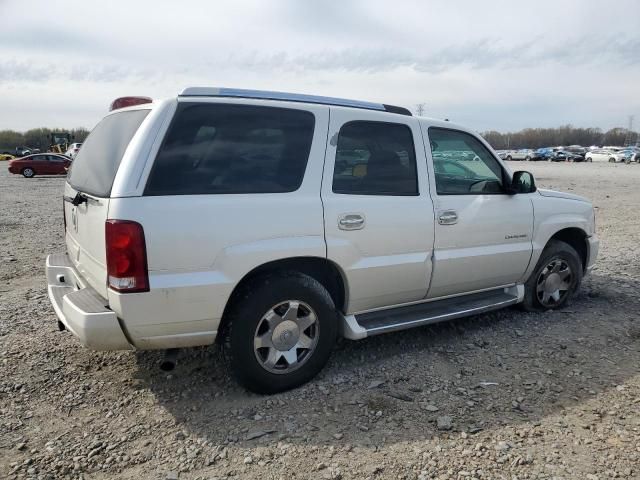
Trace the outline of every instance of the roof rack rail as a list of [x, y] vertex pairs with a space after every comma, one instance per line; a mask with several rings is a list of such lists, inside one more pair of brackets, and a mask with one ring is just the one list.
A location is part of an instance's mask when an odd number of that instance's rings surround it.
[[183, 89], [178, 96], [185, 97], [226, 97], [277, 100], [338, 106], [342, 106], [356, 108], [382, 111], [411, 116], [411, 112], [407, 109], [403, 107], [371, 102], [331, 97], [292, 93], [243, 89], [222, 88], [210, 87], [190, 87]]

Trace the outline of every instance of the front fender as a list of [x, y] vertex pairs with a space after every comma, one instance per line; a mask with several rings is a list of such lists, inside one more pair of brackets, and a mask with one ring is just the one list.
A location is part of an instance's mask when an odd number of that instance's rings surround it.
[[592, 205], [587, 202], [565, 199], [545, 197], [541, 196], [534, 200], [534, 228], [532, 240], [532, 255], [529, 265], [522, 279], [523, 283], [528, 278], [534, 269], [544, 249], [552, 237], [563, 229], [575, 228], [584, 232], [586, 237], [594, 236], [593, 213]]

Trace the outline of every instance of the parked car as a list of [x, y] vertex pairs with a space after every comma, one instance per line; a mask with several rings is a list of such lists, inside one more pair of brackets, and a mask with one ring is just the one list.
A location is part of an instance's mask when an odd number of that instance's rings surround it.
[[76, 156], [82, 145], [82, 143], [72, 143], [67, 150], [66, 149], [65, 155], [72, 159]]
[[553, 154], [554, 152], [552, 148], [548, 147], [544, 148], [540, 148], [534, 151], [533, 151], [532, 155], [530, 159], [532, 161], [548, 161]]
[[584, 160], [588, 162], [597, 161], [602, 161], [615, 162], [617, 157], [614, 156], [615, 152], [607, 149], [596, 149], [588, 151]]
[[484, 140], [470, 129], [444, 121], [413, 117], [405, 108], [374, 103], [285, 93], [199, 87], [185, 89], [178, 97], [112, 111], [94, 128], [78, 154], [64, 188], [65, 252], [50, 255], [46, 262], [48, 293], [62, 328], [74, 333], [84, 345], [100, 350], [137, 349], [169, 349], [165, 367], [174, 365], [175, 349], [224, 342], [233, 374], [251, 391], [270, 393], [292, 388], [313, 378], [324, 366], [339, 335], [353, 340], [520, 304], [530, 312], [564, 307], [595, 263], [598, 247], [592, 204], [583, 197], [537, 188], [530, 172], [512, 172]]
[[585, 159], [583, 157], [577, 154], [572, 153], [568, 151], [559, 150], [552, 153], [548, 160], [556, 162], [563, 161], [572, 161], [581, 162]]
[[35, 154], [20, 158], [15, 159], [10, 161], [8, 167], [9, 172], [15, 174], [22, 174], [25, 178], [30, 178], [36, 175], [65, 175], [71, 163], [72, 160], [62, 155], [49, 153], [45, 154]]
[[532, 160], [534, 155], [534, 151], [530, 149], [521, 149], [519, 150], [515, 150], [510, 152], [506, 155], [505, 159], [509, 161], [514, 160], [523, 160], [528, 161]]
[[577, 145], [572, 145], [565, 148], [564, 151], [569, 152], [573, 154], [578, 156], [580, 158], [574, 158], [573, 162], [574, 161], [578, 162], [586, 160], [585, 159], [585, 157], [588, 150], [584, 147]]
[[506, 158], [510, 151], [504, 150], [496, 150], [496, 153], [500, 159], [506, 159]]
[[15, 158], [16, 157], [10, 154], [8, 154], [2, 153], [4, 154], [0, 154], [0, 161], [4, 161], [11, 160]]
[[639, 155], [640, 149], [633, 147], [629, 147], [612, 153], [611, 156], [615, 162], [623, 162], [628, 164], [634, 161], [640, 161]]

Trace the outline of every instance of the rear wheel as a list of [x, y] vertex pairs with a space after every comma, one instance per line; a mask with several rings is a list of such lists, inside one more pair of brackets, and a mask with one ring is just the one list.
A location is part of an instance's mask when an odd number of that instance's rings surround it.
[[610, 157], [608, 161], [610, 162], [608, 163], [615, 163], [616, 161], [614, 157]]
[[27, 167], [23, 169], [21, 173], [26, 178], [31, 178], [35, 175], [35, 171], [31, 168], [29, 167]]
[[563, 308], [579, 288], [582, 278], [582, 263], [576, 250], [567, 243], [557, 240], [551, 240], [543, 251], [535, 269], [525, 284], [525, 297], [522, 305], [525, 310], [532, 311], [544, 311], [550, 309]]
[[585, 161], [588, 162], [592, 162], [592, 158], [591, 157], [587, 157]]
[[512, 161], [512, 157], [511, 156], [507, 156], [506, 159], [508, 161]]
[[248, 389], [257, 393], [275, 393], [296, 387], [312, 379], [326, 364], [336, 340], [338, 319], [334, 304], [327, 290], [313, 278], [297, 272], [284, 272], [259, 278], [252, 282], [236, 298], [228, 313], [227, 331], [225, 344], [228, 349], [232, 372], [239, 382]]

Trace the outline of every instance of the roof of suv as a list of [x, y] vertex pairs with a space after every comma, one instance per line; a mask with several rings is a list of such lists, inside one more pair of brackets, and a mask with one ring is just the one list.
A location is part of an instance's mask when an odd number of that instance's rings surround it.
[[318, 104], [340, 106], [373, 110], [383, 111], [411, 116], [411, 112], [406, 108], [397, 106], [371, 102], [348, 99], [303, 94], [283, 92], [254, 90], [212, 87], [189, 87], [182, 90], [179, 95], [181, 97], [226, 97], [259, 99], [276, 100]]

